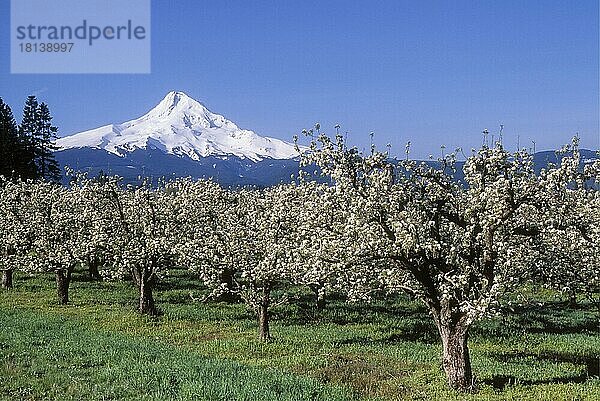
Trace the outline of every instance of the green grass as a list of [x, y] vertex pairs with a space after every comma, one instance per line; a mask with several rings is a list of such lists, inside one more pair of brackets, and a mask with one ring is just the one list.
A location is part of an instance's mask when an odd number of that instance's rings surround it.
[[598, 312], [586, 303], [575, 309], [567, 308], [550, 293], [537, 294], [544, 304], [533, 303], [501, 318], [484, 321], [472, 328], [470, 340], [471, 355], [479, 391], [472, 395], [457, 394], [447, 389], [439, 361], [440, 347], [435, 328], [421, 305], [401, 297], [364, 305], [349, 305], [335, 300], [321, 313], [313, 312], [307, 294], [299, 292], [295, 303], [276, 309], [271, 331], [275, 339], [266, 345], [257, 341], [254, 316], [241, 304], [197, 303], [190, 298], [190, 290], [200, 297], [202, 290], [185, 272], [179, 271], [165, 281], [155, 295], [162, 314], [157, 320], [140, 317], [133, 310], [136, 296], [135, 289], [126, 283], [100, 283], [84, 281], [82, 275], [76, 275], [71, 292], [71, 305], [63, 307], [56, 304], [52, 277], [15, 277], [16, 289], [0, 292], [0, 388], [7, 399], [186, 399], [229, 400], [256, 399], [333, 400], [342, 399], [417, 400], [444, 399], [477, 400], [600, 400]]
[[211, 359], [154, 341], [150, 338], [134, 338], [122, 334], [90, 329], [87, 324], [68, 318], [42, 316], [31, 311], [10, 309], [0, 311], [0, 346], [2, 350], [1, 387], [1, 397], [12, 400], [34, 399], [79, 400], [166, 400], [174, 399], [189, 400], [349, 400], [343, 391], [317, 383], [317, 381], [281, 373], [272, 369], [266, 370], [249, 367], [230, 361]]

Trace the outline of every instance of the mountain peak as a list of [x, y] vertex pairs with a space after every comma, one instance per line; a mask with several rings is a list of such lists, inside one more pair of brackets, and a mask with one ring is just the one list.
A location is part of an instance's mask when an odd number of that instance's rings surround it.
[[232, 155], [256, 161], [267, 158], [280, 159], [290, 159], [299, 155], [292, 144], [273, 138], [263, 137], [249, 130], [240, 129], [236, 124], [221, 115], [212, 112], [202, 104], [181, 91], [171, 91], [152, 109], [144, 115], [136, 119], [119, 124], [112, 124], [59, 139], [56, 144], [62, 149], [87, 147], [101, 149], [122, 157], [136, 149], [157, 149], [169, 154], [173, 154], [198, 160], [202, 157], [213, 156], [225, 157]]
[[178, 103], [182, 100], [185, 101], [189, 99], [191, 100], [191, 99], [188, 95], [183, 92], [176, 91], [172, 91], [168, 93], [167, 94], [159, 104], [164, 104], [169, 106], [170, 107], [176, 107]]
[[211, 112], [202, 104], [189, 96], [183, 92], [175, 91], [171, 91], [151, 110], [143, 117], [164, 117], [173, 114], [196, 114], [206, 115]]
[[205, 107], [201, 103], [192, 98], [185, 93], [181, 91], [169, 91], [165, 96], [159, 104], [167, 105], [170, 107], [176, 107], [180, 102], [187, 103], [195, 103], [203, 107]]
[[167, 98], [180, 97], [186, 98], [190, 98], [185, 92], [181, 91], [171, 91], [166, 94], [165, 99]]

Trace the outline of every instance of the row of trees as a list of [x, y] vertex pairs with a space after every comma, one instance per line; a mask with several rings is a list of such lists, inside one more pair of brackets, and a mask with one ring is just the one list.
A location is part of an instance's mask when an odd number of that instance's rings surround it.
[[61, 171], [53, 155], [56, 149], [54, 142], [57, 138], [57, 128], [52, 125], [52, 118], [47, 103], [38, 103], [36, 96], [29, 96], [25, 103], [21, 124], [17, 125], [11, 109], [0, 97], [0, 175], [7, 177], [20, 177], [24, 179], [42, 179], [57, 182], [61, 179]]
[[345, 293], [350, 301], [366, 300], [396, 292], [408, 292], [425, 303], [438, 329], [443, 347], [443, 366], [452, 389], [471, 390], [473, 382], [467, 339], [472, 323], [497, 311], [502, 296], [531, 280], [565, 291], [577, 291], [593, 297], [600, 293], [600, 162], [582, 164], [576, 142], [563, 150], [562, 162], [535, 175], [532, 156], [523, 150], [510, 155], [499, 142], [492, 148], [485, 146], [468, 158], [463, 168], [465, 181], [455, 180], [456, 158], [452, 153], [432, 165], [409, 160], [391, 161], [387, 154], [373, 150], [367, 155], [346, 146], [341, 135], [333, 139], [314, 131], [305, 132], [313, 137], [310, 151], [305, 154], [303, 164], [316, 164], [330, 180], [325, 184], [306, 179], [265, 189], [225, 189], [211, 181], [180, 179], [156, 187], [122, 185], [118, 177], [87, 178], [76, 174], [69, 188], [41, 181], [1, 180], [0, 187], [1, 267], [6, 279], [16, 267], [30, 273], [54, 272], [60, 303], [67, 303], [71, 274], [79, 262], [108, 279], [130, 279], [139, 289], [138, 312], [153, 315], [157, 312], [152, 291], [170, 267], [188, 267], [211, 291], [213, 298], [234, 294], [256, 311], [260, 339], [269, 340], [269, 313], [274, 306], [287, 300], [284, 292], [293, 286], [305, 286], [314, 291], [318, 307], [323, 307], [330, 292]]

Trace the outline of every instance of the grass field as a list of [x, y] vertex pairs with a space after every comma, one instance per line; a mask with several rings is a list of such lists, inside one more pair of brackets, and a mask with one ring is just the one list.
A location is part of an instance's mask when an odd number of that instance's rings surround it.
[[87, 281], [82, 273], [76, 273], [71, 289], [71, 305], [59, 306], [56, 301], [52, 276], [29, 277], [17, 274], [14, 289], [0, 292], [0, 398], [8, 400], [169, 400], [431, 400], [439, 399], [482, 400], [600, 400], [600, 340], [598, 312], [585, 302], [576, 308], [567, 308], [562, 301], [547, 293], [538, 294], [538, 302], [522, 307], [503, 317], [478, 323], [471, 331], [470, 346], [473, 365], [479, 388], [478, 394], [464, 395], [447, 390], [439, 361], [440, 347], [435, 328], [421, 305], [403, 298], [358, 305], [334, 301], [320, 314], [310, 307], [308, 294], [297, 293], [297, 302], [276, 309], [271, 331], [275, 339], [266, 345], [257, 341], [254, 316], [241, 304], [193, 302], [189, 291], [200, 297], [202, 289], [182, 270], [163, 282], [155, 295], [162, 314], [157, 320], [138, 316], [134, 310], [136, 291], [127, 283], [103, 283]]

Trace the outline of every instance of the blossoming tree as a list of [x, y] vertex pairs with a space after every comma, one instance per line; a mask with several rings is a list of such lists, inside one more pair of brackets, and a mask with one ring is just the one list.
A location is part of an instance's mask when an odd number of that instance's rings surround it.
[[236, 296], [235, 276], [242, 264], [247, 263], [246, 256], [248, 255], [247, 228], [243, 212], [245, 208], [244, 204], [249, 198], [248, 191], [242, 189], [235, 191], [223, 188], [213, 181], [182, 179], [168, 184], [168, 189], [178, 195], [174, 197], [175, 213], [181, 233], [181, 240], [178, 246], [178, 264], [188, 267], [211, 291], [207, 299], [230, 300]]
[[464, 391], [473, 388], [473, 378], [467, 341], [469, 329], [473, 322], [487, 315], [503, 294], [519, 285], [527, 275], [531, 251], [539, 244], [534, 239], [548, 228], [548, 212], [545, 208], [551, 185], [565, 187], [568, 183], [559, 179], [550, 184], [546, 176], [535, 175], [532, 156], [523, 150], [511, 155], [499, 142], [492, 148], [485, 146], [468, 158], [464, 165], [464, 183], [455, 178], [456, 156], [451, 153], [436, 162], [428, 164], [411, 160], [391, 161], [387, 154], [372, 150], [369, 155], [363, 155], [355, 148], [348, 148], [339, 134], [334, 140], [320, 133], [312, 142], [310, 153], [305, 156], [304, 163], [316, 163], [346, 198], [349, 214], [345, 228], [346, 237], [356, 239], [346, 243], [344, 250], [346, 263], [351, 266], [362, 266], [370, 262], [371, 269], [360, 268], [359, 272], [371, 277], [354, 279], [353, 286], [372, 285], [374, 277], [391, 291], [405, 291], [419, 298], [427, 306], [439, 332], [443, 350], [443, 365], [450, 387]]
[[99, 186], [97, 194], [109, 205], [102, 211], [105, 220], [103, 228], [111, 240], [106, 245], [106, 265], [102, 272], [107, 277], [121, 279], [130, 275], [139, 292], [138, 310], [141, 314], [156, 315], [157, 311], [153, 294], [154, 287], [174, 263], [176, 256], [175, 248], [178, 242], [177, 238], [178, 232], [174, 210], [173, 193], [165, 190], [164, 185], [155, 190], [148, 185], [142, 185], [138, 187], [122, 187], [114, 178]]
[[283, 287], [293, 281], [295, 276], [300, 269], [300, 264], [296, 250], [296, 246], [302, 239], [302, 234], [298, 227], [298, 217], [303, 215], [305, 198], [300, 187], [294, 184], [282, 184], [260, 191], [249, 192], [250, 199], [244, 202], [244, 217], [248, 228], [246, 240], [249, 245], [247, 249], [249, 253], [244, 258], [250, 262], [242, 265], [239, 276], [240, 284], [240, 295], [245, 302], [256, 311], [259, 325], [259, 339], [265, 341], [270, 338], [269, 322], [271, 309], [276, 305], [287, 301], [287, 297], [282, 296], [278, 301], [274, 301], [273, 292], [278, 286]]
[[69, 300], [69, 288], [72, 274], [77, 264], [81, 262], [87, 245], [85, 232], [90, 228], [89, 212], [92, 206], [81, 196], [78, 189], [71, 189], [52, 183], [39, 181], [28, 184], [31, 193], [26, 206], [27, 224], [34, 228], [32, 251], [27, 259], [26, 271], [31, 272], [51, 272], [55, 273], [58, 301], [62, 304], [67, 304]]
[[600, 292], [600, 190], [600, 161], [582, 161], [576, 137], [574, 143], [557, 152], [561, 163], [554, 168], [540, 173], [548, 184], [547, 206], [549, 225], [539, 240], [542, 246], [532, 272], [534, 282], [542, 283], [567, 295], [571, 306], [575, 306], [578, 294], [585, 296], [593, 302], [598, 303]]
[[28, 223], [27, 207], [29, 198], [31, 194], [30, 187], [30, 183], [19, 180], [10, 180], [0, 177], [0, 231], [2, 234], [0, 237], [0, 270], [2, 270], [2, 288], [8, 289], [13, 287], [13, 272], [25, 263], [26, 258], [33, 246], [33, 235], [35, 231], [35, 227]]

